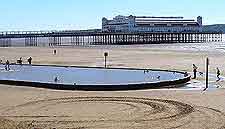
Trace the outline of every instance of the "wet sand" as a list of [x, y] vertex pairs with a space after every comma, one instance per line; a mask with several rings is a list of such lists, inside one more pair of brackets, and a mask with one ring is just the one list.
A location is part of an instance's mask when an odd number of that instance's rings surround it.
[[[93, 128], [105, 128], [130, 129], [134, 128], [147, 129], [175, 128], [184, 129], [204, 129], [206, 128], [221, 129], [225, 128], [225, 96], [224, 81], [219, 82], [220, 88], [211, 90], [204, 92], [200, 90], [185, 90], [177, 89], [155, 90], [126, 91], [106, 92], [66, 91], [60, 91], [45, 89], [0, 85], [0, 126], [3, 128], [49, 128], [76, 128], [80, 129]], [[104, 66], [103, 52], [109, 52], [108, 63], [108, 67], [129, 67], [156, 68], [173, 70], [192, 71], [192, 64], [194, 63], [198, 66], [200, 71], [204, 72], [205, 64], [205, 58], [209, 56], [210, 62], [210, 72], [215, 74], [215, 68], [219, 67], [222, 74], [225, 69], [224, 65], [225, 59], [225, 53], [222, 51], [213, 51], [190, 49], [181, 49], [180, 46], [169, 47], [160, 45], [141, 46], [117, 46], [85, 47], [63, 48], [0, 48], [0, 59], [5, 60], [6, 58], [13, 62], [21, 57], [26, 60], [31, 55], [33, 59], [33, 63], [38, 64], [76, 65], [83, 66]], [[57, 49], [57, 55], [53, 55], [53, 49]], [[205, 81], [200, 76], [197, 81]]]

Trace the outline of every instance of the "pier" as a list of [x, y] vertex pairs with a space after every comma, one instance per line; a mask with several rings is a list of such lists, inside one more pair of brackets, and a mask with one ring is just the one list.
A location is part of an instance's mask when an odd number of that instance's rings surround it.
[[4, 32], [0, 32], [0, 47], [7, 47], [14, 46], [15, 42], [19, 42], [25, 46], [40, 46], [44, 44], [51, 47], [56, 46], [78, 46], [99, 45], [121, 45], [144, 44], [152, 44], [175, 43], [192, 43], [215, 42], [221, 42], [223, 39], [223, 33], [217, 32], [160, 32], [126, 32], [128, 33], [120, 32], [102, 32], [98, 30], [96, 31], [18, 31]]

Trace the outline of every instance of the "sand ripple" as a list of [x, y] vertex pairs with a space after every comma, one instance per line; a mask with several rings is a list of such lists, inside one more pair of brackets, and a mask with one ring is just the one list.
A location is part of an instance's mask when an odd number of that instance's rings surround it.
[[210, 108], [195, 106], [176, 101], [171, 100], [155, 99], [141, 98], [127, 97], [69, 97], [67, 98], [60, 98], [43, 100], [30, 102], [20, 105], [6, 109], [1, 111], [1, 118], [8, 119], [15, 121], [19, 121], [25, 123], [31, 127], [46, 128], [115, 128], [122, 128], [120, 129], [129, 128], [139, 128], [141, 129], [146, 128], [159, 129], [164, 128], [168, 129], [177, 128], [184, 128], [188, 129], [193, 128], [197, 128], [199, 129], [204, 128], [225, 129], [225, 117], [224, 113], [214, 109]]

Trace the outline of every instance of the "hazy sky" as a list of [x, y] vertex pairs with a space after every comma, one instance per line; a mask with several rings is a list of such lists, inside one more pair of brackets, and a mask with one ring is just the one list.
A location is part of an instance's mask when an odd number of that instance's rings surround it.
[[116, 15], [139, 15], [162, 16], [183, 16], [186, 18], [193, 18], [195, 19], [198, 15], [203, 16], [203, 24], [217, 24], [225, 23], [225, 0], [0, 0], [0, 31], [11, 30], [47, 30], [70, 29], [84, 29], [101, 28], [101, 21], [102, 17], [111, 18]]

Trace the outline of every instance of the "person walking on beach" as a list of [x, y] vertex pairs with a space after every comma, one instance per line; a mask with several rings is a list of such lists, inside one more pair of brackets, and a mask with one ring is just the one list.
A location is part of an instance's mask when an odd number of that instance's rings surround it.
[[22, 57], [19, 58], [21, 59], [17, 60], [17, 62], [18, 64], [22, 65]]
[[193, 66], [193, 71], [194, 75], [193, 79], [196, 79], [197, 73], [197, 68], [198, 68], [194, 63]]
[[53, 54], [56, 55], [57, 53], [56, 49], [55, 51], [54, 49]]
[[221, 80], [220, 79], [220, 71], [218, 67], [216, 68], [217, 70], [217, 81]]
[[28, 60], [27, 60], [30, 65], [32, 64], [32, 57], [29, 57]]

